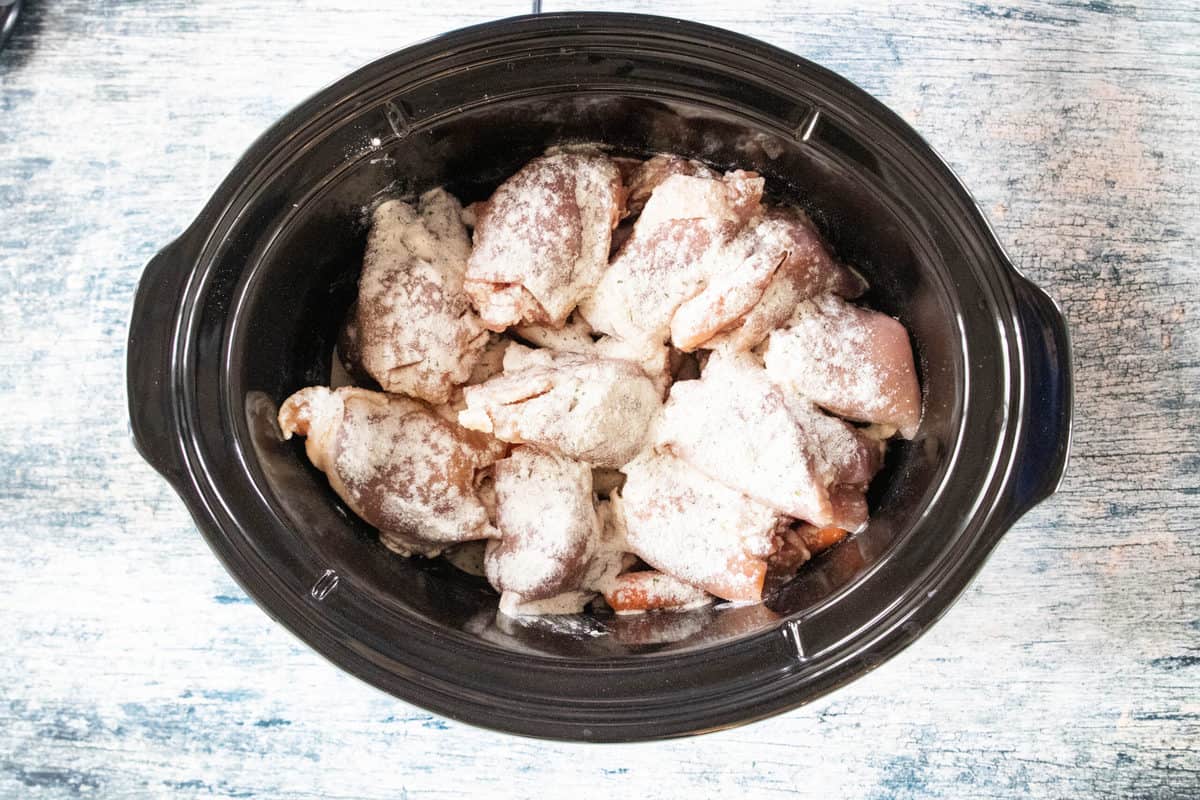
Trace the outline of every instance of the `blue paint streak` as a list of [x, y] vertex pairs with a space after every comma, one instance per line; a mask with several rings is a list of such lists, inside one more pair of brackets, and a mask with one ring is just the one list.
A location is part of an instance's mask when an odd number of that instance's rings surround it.
[[245, 596], [215, 595], [213, 598], [216, 602], [223, 605], [238, 604], [247, 604], [251, 603], [250, 599]]
[[1139, 721], [1162, 721], [1185, 722], [1193, 722], [1200, 718], [1198, 714], [1186, 712], [1133, 712], [1132, 719]]
[[182, 781], [164, 781], [163, 785], [170, 789], [178, 791], [187, 790], [198, 790], [208, 795], [237, 798], [248, 798], [254, 796], [252, 791], [241, 789], [235, 790], [228, 788], [227, 784], [223, 781], [216, 785], [211, 784], [199, 779], [190, 779]]
[[232, 690], [201, 690], [200, 696], [208, 699], [219, 700], [227, 702], [238, 702], [256, 697], [258, 693], [243, 689], [236, 689]]
[[164, 782], [165, 786], [178, 790], [189, 789], [206, 789], [211, 791], [211, 787], [204, 781], [197, 779], [190, 779], [190, 780], [174, 782]]
[[888, 33], [884, 35], [884, 42], [887, 47], [889, 52], [895, 64], [899, 64], [903, 62], [893, 34]]
[[72, 795], [79, 796], [85, 793], [92, 793], [101, 788], [102, 784], [99, 778], [87, 772], [63, 768], [45, 768], [29, 769], [10, 762], [3, 763], [2, 774], [10, 775], [23, 785], [32, 789], [65, 791]]
[[1187, 655], [1185, 656], [1172, 656], [1157, 658], [1150, 661], [1150, 665], [1156, 668], [1168, 671], [1200, 666], [1200, 656]]
[[1112, 519], [1118, 519], [1127, 518], [1135, 516], [1139, 513], [1140, 509], [1132, 506], [1115, 503], [1109, 503], [1105, 517]]
[[273, 728], [277, 727], [290, 726], [292, 723], [288, 720], [280, 718], [270, 718], [256, 721], [254, 725], [261, 728]]
[[876, 796], [882, 798], [909, 797], [926, 797], [932, 793], [928, 781], [928, 760], [923, 754], [918, 759], [911, 756], [900, 756], [890, 759], [884, 768], [884, 776], [879, 784], [885, 793]]
[[1068, 7], [1074, 7], [1097, 13], [1128, 17], [1134, 17], [1136, 14], [1136, 9], [1131, 5], [1116, 6], [1106, 0], [1092, 0], [1081, 4], [1068, 4]]
[[1014, 20], [1036, 24], [1043, 24], [1061, 27], [1074, 27], [1080, 24], [1081, 20], [1054, 16], [1016, 8], [998, 6], [994, 7], [988, 4], [981, 3], [968, 6], [968, 12], [989, 19]]

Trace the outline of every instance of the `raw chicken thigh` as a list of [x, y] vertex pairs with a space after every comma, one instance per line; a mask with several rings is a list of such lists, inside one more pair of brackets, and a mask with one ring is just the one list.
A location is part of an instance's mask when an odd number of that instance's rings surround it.
[[671, 320], [679, 306], [703, 290], [708, 283], [726, 243], [732, 239], [751, 216], [759, 212], [764, 180], [751, 173], [733, 172], [720, 179], [671, 175], [655, 188], [634, 227], [631, 238], [623, 246], [591, 296], [580, 305], [581, 314], [593, 328], [641, 349], [662, 345], [669, 335]]
[[643, 570], [623, 574], [614, 579], [604, 596], [607, 603], [617, 614], [634, 613], [656, 610], [684, 610], [704, 605], [711, 601], [712, 597], [705, 591], [668, 574], [652, 570]]
[[714, 279], [704, 291], [679, 307], [672, 321], [672, 340], [676, 347], [688, 351], [701, 347], [712, 349], [725, 347], [736, 350], [749, 350], [761, 343], [773, 329], [788, 319], [799, 301], [829, 292], [853, 299], [866, 290], [865, 282], [855, 273], [839, 263], [831, 256], [812, 223], [802, 211], [788, 207], [768, 208], [747, 225], [730, 245], [725, 260], [730, 267]]
[[[786, 514], [821, 526], [836, 524], [855, 531], [866, 522], [865, 489], [883, 461], [880, 445], [841, 420], [827, 416], [809, 402], [779, 389], [753, 355], [719, 352], [710, 356], [700, 380], [675, 385], [655, 435], [655, 443], [717, 480]], [[702, 424], [701, 420], [724, 420], [728, 424]]]
[[655, 435], [655, 445], [674, 454], [705, 474], [783, 513], [821, 525], [830, 524], [833, 518], [828, 486], [815, 461], [812, 441], [792, 414], [782, 393], [769, 381], [765, 372], [749, 354], [714, 353], [709, 359], [700, 379], [674, 385]]
[[651, 421], [661, 408], [661, 395], [651, 380], [632, 362], [564, 352], [529, 351], [513, 344], [506, 355], [504, 373], [481, 384], [463, 389], [467, 409], [458, 415], [461, 426], [488, 433], [505, 442], [532, 444], [601, 467], [619, 468], [633, 458], [643, 447]]
[[816, 475], [829, 489], [831, 512], [830, 525], [849, 531], [857, 531], [866, 525], [868, 511], [865, 495], [868, 485], [882, 465], [884, 446], [878, 439], [870, 438], [858, 429], [842, 420], [824, 413], [808, 400], [783, 392], [789, 412], [806, 436]]
[[613, 591], [621, 574], [636, 558], [630, 555], [623, 522], [613, 511], [610, 502], [602, 501], [597, 504], [596, 513], [600, 526], [600, 536], [589, 544], [589, 555], [578, 578], [572, 583], [565, 582], [559, 594], [539, 600], [523, 601], [509, 592], [501, 596], [500, 611], [512, 616], [542, 614], [563, 614], [578, 613], [601, 592], [606, 596]]
[[[342, 354], [361, 361], [361, 371], [370, 375], [386, 392], [405, 394], [435, 403], [446, 402], [454, 386], [466, 380], [490, 336], [470, 306], [462, 284], [471, 245], [461, 219], [461, 207], [456, 199], [439, 188], [422, 195], [417, 206], [396, 200], [382, 203], [373, 214], [353, 320], [342, 335], [343, 347], [352, 352]], [[359, 371], [357, 366], [350, 369], [351, 375]]]
[[777, 384], [810, 399], [830, 412], [855, 420], [894, 427], [908, 440], [916, 434], [921, 412], [921, 395], [907, 331], [898, 321], [882, 313], [852, 305], [833, 295], [824, 295], [799, 305], [784, 326], [770, 335], [765, 360], [768, 373]]
[[701, 162], [669, 154], [659, 154], [640, 164], [631, 172], [628, 184], [627, 208], [630, 214], [640, 214], [653, 191], [670, 176], [675, 175], [713, 179], [720, 179], [720, 174]]
[[475, 471], [490, 465], [502, 454], [493, 441], [443, 420], [422, 401], [349, 387], [334, 390], [310, 386], [291, 395], [280, 408], [279, 423], [285, 440], [296, 434], [307, 437], [305, 448], [311, 463], [326, 474], [332, 488], [357, 515], [380, 530], [382, 543], [402, 554], [436, 555], [453, 543], [499, 536], [474, 490]]
[[590, 327], [577, 315], [572, 315], [561, 329], [543, 325], [524, 325], [513, 328], [513, 332], [523, 340], [544, 349], [557, 353], [573, 353], [592, 356], [597, 358], [627, 361], [638, 365], [646, 376], [651, 379], [661, 396], [665, 396], [672, 379], [670, 373], [672, 352], [665, 344], [631, 344], [611, 336], [594, 334]]
[[617, 505], [624, 518], [630, 549], [653, 567], [726, 600], [759, 601], [778, 512], [696, 471], [674, 456], [647, 453], [623, 469], [628, 477]]
[[600, 536], [600, 524], [594, 504], [591, 469], [582, 463], [530, 447], [517, 447], [509, 457], [496, 463], [493, 469], [496, 499], [496, 523], [502, 537], [488, 544], [485, 562], [488, 580], [507, 598], [504, 602], [510, 604], [546, 599], [578, 586], [589, 557]]
[[523, 322], [544, 323], [560, 327], [577, 304], [596, 285], [607, 266], [611, 233], [624, 213], [624, 193], [618, 168], [609, 158], [598, 153], [562, 152], [534, 159], [504, 183], [477, 212], [473, 249], [467, 267], [466, 289], [486, 326], [498, 332]]

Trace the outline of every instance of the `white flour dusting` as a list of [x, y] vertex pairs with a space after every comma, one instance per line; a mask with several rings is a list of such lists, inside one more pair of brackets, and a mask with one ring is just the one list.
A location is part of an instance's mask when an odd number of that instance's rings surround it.
[[388, 392], [407, 394], [436, 403], [446, 402], [454, 386], [466, 380], [490, 337], [474, 312], [462, 288], [470, 242], [460, 218], [461, 208], [456, 199], [439, 188], [422, 195], [417, 208], [396, 199], [382, 203], [373, 214], [356, 307], [356, 323], [362, 367]]
[[505, 374], [464, 390], [467, 409], [458, 416], [462, 426], [486, 432], [505, 442], [534, 444], [601, 467], [620, 468], [642, 448], [651, 421], [661, 407], [660, 393], [651, 380], [635, 365], [627, 361], [594, 358], [577, 354], [530, 351], [513, 345], [506, 352]]
[[765, 371], [750, 354], [715, 352], [710, 357], [699, 380], [674, 384], [655, 434], [655, 444], [677, 455], [707, 475], [786, 514], [822, 525], [832, 522], [827, 483], [819, 478], [804, 432], [791, 416], [782, 393], [769, 382]]
[[513, 594], [523, 602], [546, 599], [574, 587], [581, 576], [600, 536], [601, 529], [594, 503], [591, 469], [585, 464], [529, 447], [517, 447], [508, 458], [496, 463], [493, 469], [500, 539], [489, 544], [485, 560], [488, 580], [501, 592]]
[[477, 212], [473, 251], [467, 267], [467, 290], [486, 325], [496, 331], [524, 322], [545, 322], [560, 327], [580, 300], [596, 285], [607, 266], [611, 233], [624, 211], [624, 196], [618, 168], [600, 153], [561, 152], [534, 159], [499, 187]]
[[636, 222], [631, 237], [619, 251], [592, 294], [580, 306], [580, 312], [593, 328], [636, 346], [661, 345], [667, 338], [670, 322], [678, 306], [702, 291], [716, 268], [715, 263], [723, 246], [759, 208], [764, 180], [747, 173], [731, 173], [720, 180], [672, 174], [656, 188]]
[[419, 543], [413, 549], [428, 555], [442, 550], [447, 544], [498, 536], [474, 490], [475, 470], [489, 465], [495, 457], [494, 451], [477, 443], [474, 435], [442, 419], [421, 401], [354, 388], [329, 389], [312, 386], [293, 395], [281, 407], [278, 421], [286, 439], [296, 432], [307, 436], [306, 449], [312, 462], [326, 473], [331, 486], [359, 516], [385, 533], [396, 532], [399, 540]]
[[647, 452], [623, 469], [628, 478], [619, 496], [613, 498], [614, 510], [622, 516], [631, 550], [657, 569], [727, 600], [759, 600], [778, 512], [710, 478], [673, 456]]
[[827, 294], [799, 304], [785, 326], [770, 335], [764, 358], [768, 373], [774, 382], [806, 397], [832, 412], [860, 421], [895, 425], [905, 438], [913, 438], [920, 420], [920, 391], [907, 332], [899, 322], [884, 314], [852, 305], [832, 294]]

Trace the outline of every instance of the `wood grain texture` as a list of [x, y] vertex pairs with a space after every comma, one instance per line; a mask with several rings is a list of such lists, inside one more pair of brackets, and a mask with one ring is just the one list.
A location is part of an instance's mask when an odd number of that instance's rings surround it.
[[1198, 245], [1200, 241], [1200, 16], [1194, 4], [952, 3], [629, 2], [603, 6], [689, 17], [748, 33], [824, 64], [863, 85], [911, 122], [954, 165], [990, 217], [1017, 264], [1063, 303], [1076, 339], [1078, 424], [1071, 472], [1061, 492], [1012, 529], [963, 600], [917, 644], [853, 685], [809, 707], [753, 726], [696, 739], [648, 745], [599, 747], [536, 742], [470, 729], [404, 705], [347, 677], [291, 638], [243, 596], [208, 550], [173, 493], [134, 453], [127, 430], [123, 384], [125, 325], [144, 262], [186, 225], [252, 138], [300, 99], [364, 61], [441, 30], [527, 9], [527, 4], [444, 2], [395, 6], [358, 0], [319, 2], [33, 2], [0, 64], [0, 548], [0, 797], [531, 797], [554, 785], [573, 795], [759, 797], [796, 793], [863, 798], [1194, 797], [1200, 792], [1200, 363]]

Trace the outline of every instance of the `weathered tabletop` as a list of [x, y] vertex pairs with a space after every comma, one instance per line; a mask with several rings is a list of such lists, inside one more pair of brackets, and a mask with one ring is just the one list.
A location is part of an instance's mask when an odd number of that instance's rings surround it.
[[747, 32], [828, 65], [879, 96], [926, 135], [970, 185], [1020, 267], [1062, 301], [1076, 336], [1078, 423], [1071, 472], [1061, 492], [1011, 530], [964, 599], [917, 645], [853, 685], [804, 709], [746, 728], [670, 743], [602, 748], [516, 739], [444, 721], [366, 687], [307, 650], [250, 603], [216, 562], [171, 490], [135, 455], [127, 430], [123, 384], [125, 325], [138, 275], [149, 257], [183, 228], [254, 136], [304, 96], [370, 58], [447, 28], [528, 10], [528, 4], [323, 2], [35, 2], [0, 60], [0, 771], [1, 797], [251, 797], [541, 796], [550, 787], [602, 796], [754, 797], [795, 792], [854, 797], [1196, 797], [1200, 792], [1200, 342], [1200, 277], [1195, 260], [1200, 238], [1200, 14], [1194, 4], [860, 4], [631, 2], [628, 8], [691, 17]]

